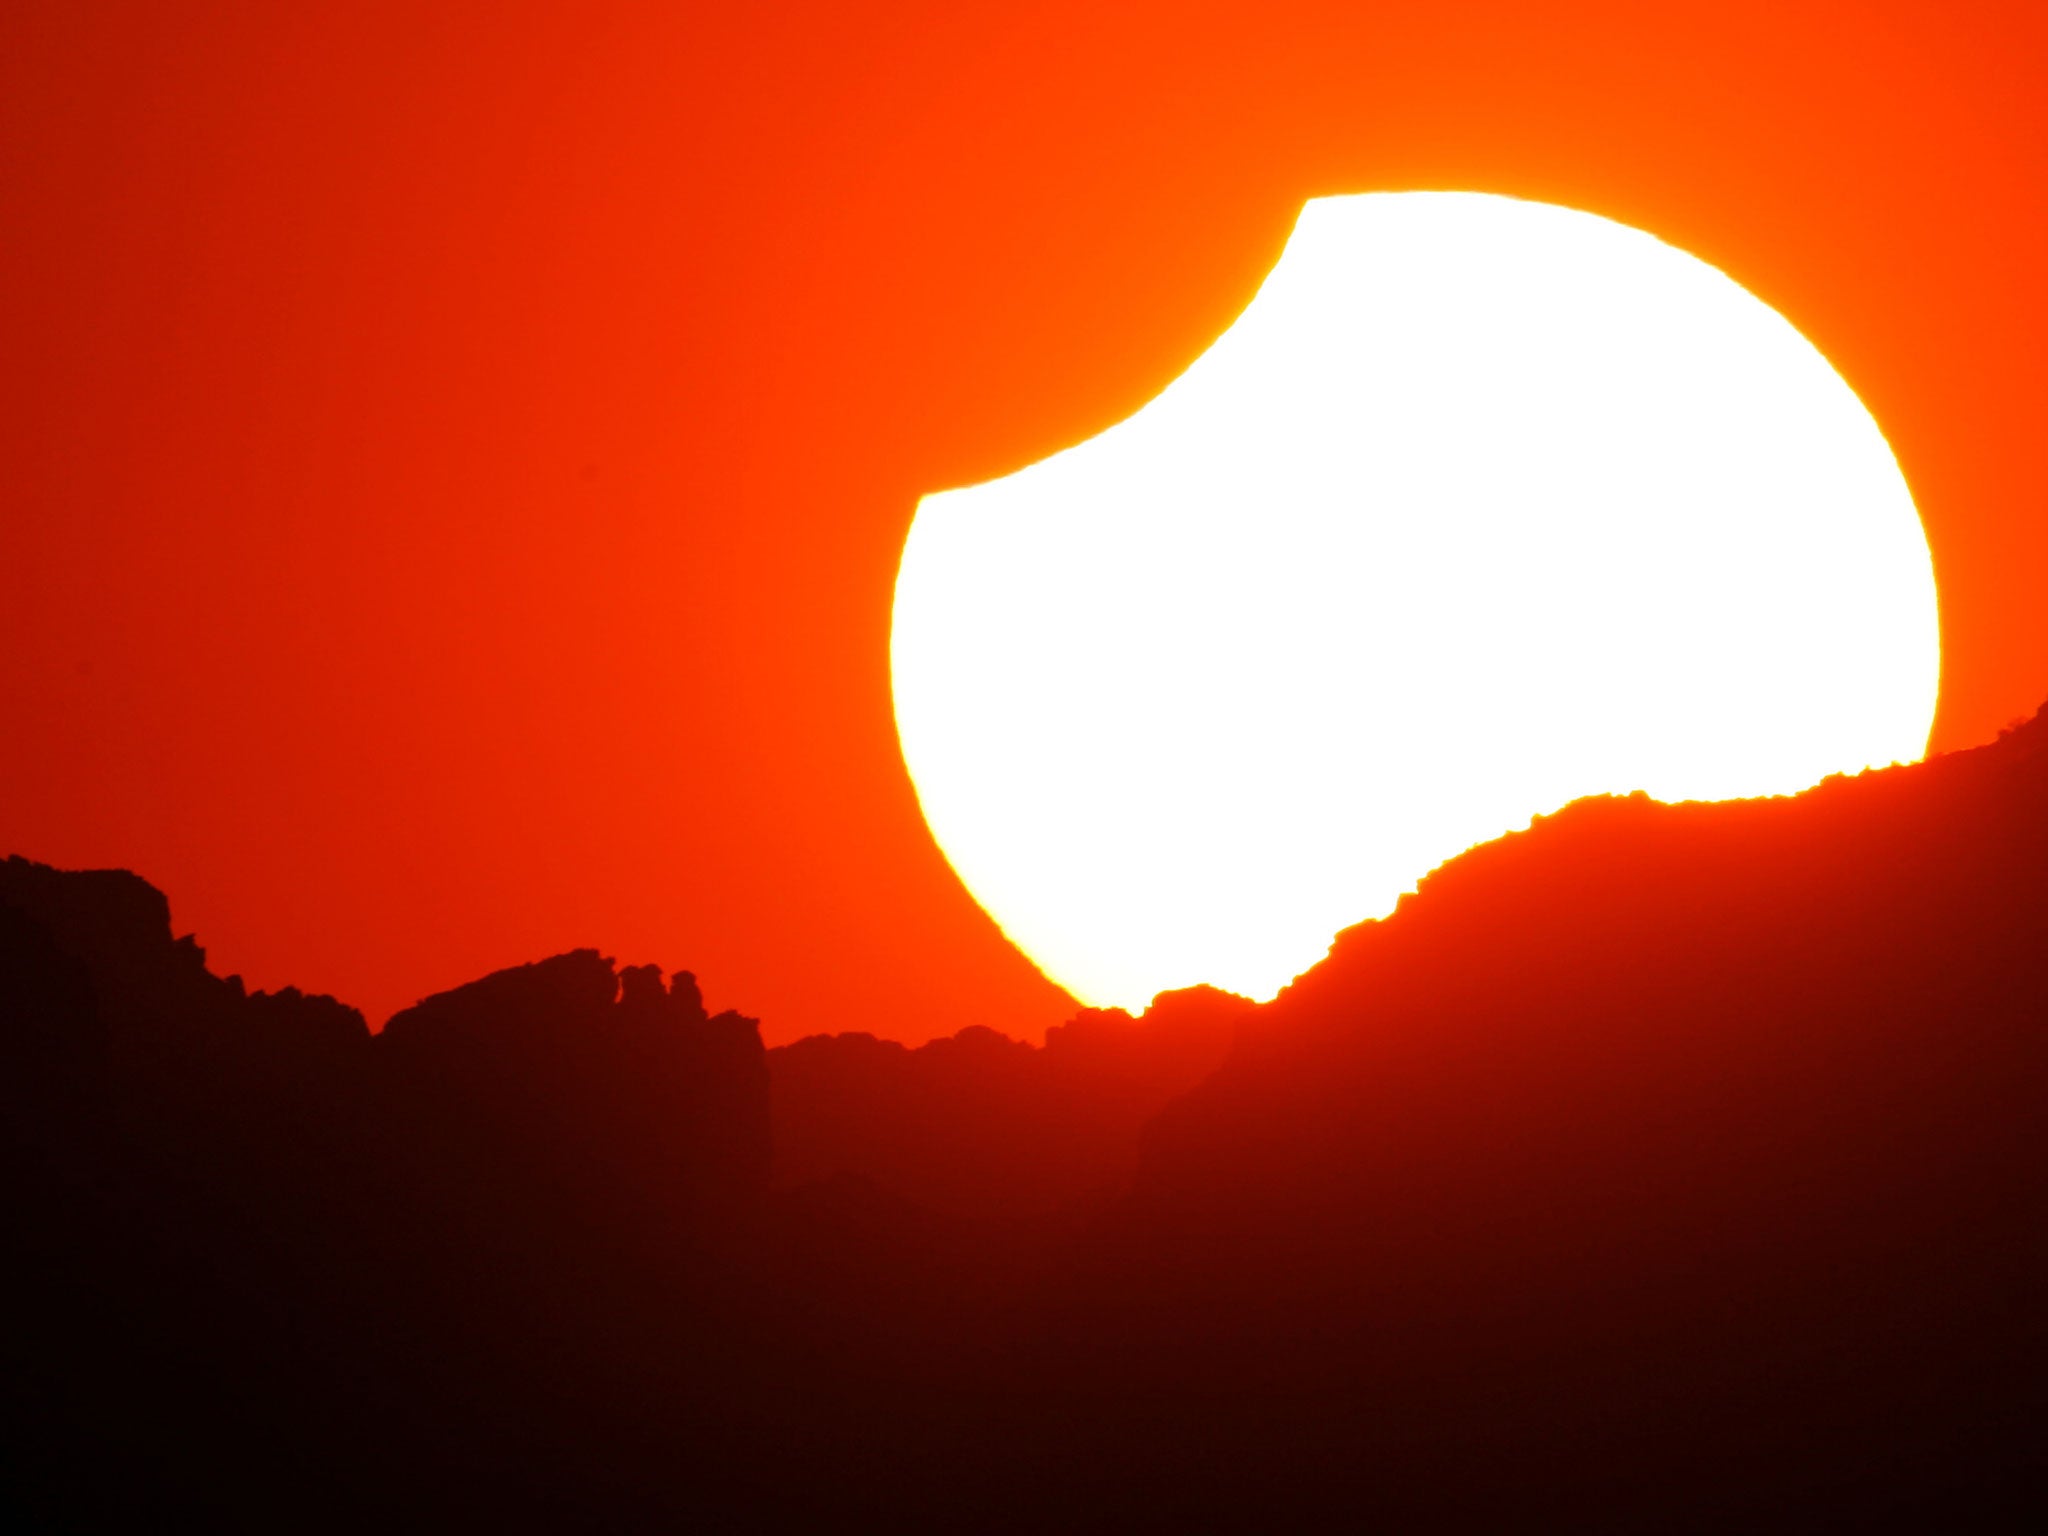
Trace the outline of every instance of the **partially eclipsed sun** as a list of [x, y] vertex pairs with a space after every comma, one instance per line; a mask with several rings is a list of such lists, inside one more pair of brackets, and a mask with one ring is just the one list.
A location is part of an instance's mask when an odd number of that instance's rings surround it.
[[896, 715], [905, 758], [934, 836], [977, 899], [1046, 973], [1088, 1003], [1141, 1005], [1162, 989], [1205, 981], [1264, 999], [1318, 959], [1338, 929], [1381, 914], [1441, 861], [1583, 795], [1641, 790], [1667, 800], [1792, 793], [1829, 774], [1919, 757], [1930, 729], [1940, 664], [1930, 552], [1906, 484], [1876, 424], [1840, 376], [1787, 321], [1719, 271], [1639, 231], [1561, 207], [1469, 193], [1323, 198], [1307, 205], [1280, 262], [1236, 324], [1150, 405], [1095, 438], [995, 482], [925, 497], [906, 543], [896, 589], [892, 649]]

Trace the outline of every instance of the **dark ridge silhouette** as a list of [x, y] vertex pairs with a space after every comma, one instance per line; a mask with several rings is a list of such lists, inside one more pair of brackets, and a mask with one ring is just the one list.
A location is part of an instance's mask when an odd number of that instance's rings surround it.
[[[93, 1529], [160, 1523], [172, 1511], [212, 1528], [359, 1528], [403, 1508], [407, 1523], [459, 1523], [473, 1514], [565, 1523], [606, 1510], [604, 1436], [630, 1436], [634, 1402], [666, 1373], [684, 1373], [683, 1387], [731, 1377], [712, 1315], [737, 1310], [702, 1250], [706, 1236], [764, 1186], [768, 1155], [767, 1073], [756, 1024], [733, 1014], [706, 1018], [692, 976], [614, 965], [589, 949], [500, 973], [408, 1009], [373, 1039], [354, 1009], [292, 992], [247, 996], [237, 978], [213, 978], [190, 938], [173, 941], [163, 895], [126, 872], [62, 873], [15, 857], [0, 868], [0, 1034], [10, 1238], [4, 1488], [30, 1528]], [[717, 1464], [716, 1425], [671, 1465]], [[669, 1412], [710, 1417], [700, 1395], [667, 1393]], [[658, 1510], [669, 1494], [658, 1488], [616, 1506]], [[546, 1444], [560, 1438], [574, 1474], [549, 1463]]]
[[503, 1174], [534, 1155], [552, 1166], [531, 1175], [561, 1178], [563, 1150], [570, 1149], [591, 1177], [579, 1198], [650, 1190], [666, 1201], [700, 1199], [708, 1191], [754, 1189], [765, 1180], [770, 1157], [767, 1074], [757, 1022], [732, 1012], [708, 1018], [693, 974], [679, 971], [666, 987], [658, 966], [615, 968], [612, 960], [587, 948], [498, 973], [419, 1003], [391, 1018], [378, 1040], [379, 1053], [410, 1096], [421, 1123], [468, 1145], [448, 1157]]
[[2048, 716], [1985, 748], [1768, 801], [1665, 806], [1640, 798], [1587, 800], [1444, 866], [1387, 921], [1357, 928], [1264, 1008], [1205, 989], [1163, 997], [1143, 1019], [1089, 1012], [1033, 1048], [977, 1028], [914, 1050], [855, 1034], [764, 1051], [752, 1020], [706, 1017], [693, 980], [577, 950], [427, 999], [373, 1037], [342, 1004], [213, 977], [144, 881], [9, 861], [0, 872], [0, 1105], [6, 1141], [5, 1503], [21, 1528], [357, 1529], [376, 1524], [632, 1530], [685, 1524], [1100, 1529], [1146, 1526], [1639, 1529], [2032, 1527], [2048, 1507]]
[[[1358, 927], [1267, 1009], [1226, 1066], [1153, 1123], [1137, 1188], [1070, 1285], [1067, 1351], [1122, 1385], [1066, 1447], [1077, 1462], [1106, 1444], [1114, 1420], [1142, 1406], [1192, 1470], [1170, 1485], [1227, 1508], [1309, 1486], [1409, 1521], [1598, 1523], [1620, 1511], [1653, 1525], [1942, 1528], [2041, 1513], [2048, 1452], [2048, 712], [1989, 747], [1907, 768], [1831, 780], [1797, 799], [1663, 805], [1642, 797], [1587, 800], [1445, 865], [1389, 921]], [[1235, 1457], [1250, 1399], [1260, 1400], [1262, 1458]]]
[[1122, 1010], [1088, 1010], [1049, 1031], [1042, 1050], [976, 1026], [913, 1049], [863, 1033], [810, 1037], [768, 1053], [773, 1086], [776, 1180], [787, 1187], [837, 1178], [860, 1178], [939, 1212], [966, 1219], [1014, 1221], [1095, 1211], [1123, 1192], [1136, 1165], [1140, 1128], [1168, 1103], [1209, 1075], [1229, 1051], [1238, 1025], [1255, 1011], [1249, 1001], [1207, 987], [1160, 995], [1141, 1023]]

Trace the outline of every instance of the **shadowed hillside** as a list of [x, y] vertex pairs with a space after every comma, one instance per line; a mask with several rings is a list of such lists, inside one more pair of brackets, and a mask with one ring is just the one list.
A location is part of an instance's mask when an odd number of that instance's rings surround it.
[[751, 1020], [705, 1016], [693, 980], [576, 951], [427, 999], [374, 1036], [332, 999], [246, 993], [171, 933], [164, 897], [130, 874], [66, 874], [16, 859], [0, 870], [0, 1053], [10, 1227], [5, 1494], [31, 1526], [86, 1528], [188, 1515], [225, 1529], [494, 1521], [515, 1528], [929, 1522], [1036, 1528], [1384, 1523], [1393, 1528], [1949, 1527], [2041, 1508], [2048, 1392], [2048, 718], [1985, 748], [1772, 801], [1666, 807], [1641, 798], [1588, 800], [1444, 866], [1392, 918], [1342, 934], [1327, 960], [1262, 1009], [1205, 989], [1165, 997], [1142, 1019], [1085, 1013], [1035, 1049], [976, 1028], [914, 1051], [866, 1036], [819, 1037], [765, 1053]]
[[[2048, 1456], [2048, 1000], [2048, 715], [1984, 750], [1823, 785], [1796, 799], [1666, 806], [1641, 797], [1585, 801], [1444, 866], [1391, 919], [1342, 934], [1328, 959], [1266, 1008], [1229, 1064], [1154, 1122], [1138, 1186], [1074, 1280], [1073, 1350], [1123, 1386], [1120, 1409], [1160, 1405], [1210, 1498], [1230, 1501], [1341, 1487], [1364, 1508], [1577, 1524], [1623, 1508], [1702, 1524], [1897, 1522], [1938, 1529], [1967, 1509], [2037, 1506]], [[1260, 1397], [1262, 1460], [1234, 1458], [1249, 1397]]]
[[1238, 1026], [1256, 1012], [1248, 1001], [1211, 988], [1163, 994], [1139, 1022], [1120, 1010], [1089, 1010], [1050, 1030], [1041, 1050], [977, 1026], [913, 1049], [866, 1034], [812, 1037], [769, 1052], [775, 1110], [775, 1166], [778, 1182], [792, 1186], [845, 1176], [861, 1177], [939, 1211], [969, 1219], [1017, 1220], [1096, 1208], [1125, 1192], [1136, 1163], [1139, 1131], [1160, 1109], [1208, 1076], [1231, 1049]]

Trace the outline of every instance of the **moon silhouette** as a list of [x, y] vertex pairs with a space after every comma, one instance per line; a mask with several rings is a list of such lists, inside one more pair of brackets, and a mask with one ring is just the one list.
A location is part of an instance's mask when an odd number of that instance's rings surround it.
[[1878, 426], [1843, 379], [1788, 321], [1721, 272], [1645, 233], [1579, 210], [1468, 192], [1322, 198], [1307, 204], [1280, 261], [1236, 323], [1155, 400], [1104, 433], [999, 480], [922, 499], [903, 551], [893, 608], [892, 669], [900, 744], [933, 836], [976, 898], [1046, 973], [1088, 1003], [1140, 1005], [1164, 988], [1207, 982], [1264, 999], [1321, 956], [1337, 930], [1384, 913], [1440, 861], [1588, 793], [1644, 791], [1667, 800], [1793, 793], [1832, 773], [1918, 758], [1925, 750], [1940, 675], [1936, 596], [1927, 542], [1909, 491]]

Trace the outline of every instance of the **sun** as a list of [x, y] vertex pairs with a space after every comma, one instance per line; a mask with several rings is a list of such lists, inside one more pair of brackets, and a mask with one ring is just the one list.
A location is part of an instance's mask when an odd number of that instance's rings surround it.
[[895, 593], [891, 664], [900, 744], [931, 831], [972, 894], [1045, 973], [1088, 1003], [1139, 1006], [1161, 989], [1205, 982], [1264, 999], [1321, 957], [1337, 930], [1380, 914], [1443, 860], [1585, 794], [1642, 790], [1666, 800], [1792, 793], [1826, 776], [1923, 754], [1940, 674], [1936, 596], [1927, 542], [1907, 486], [1875, 422], [1834, 368], [1785, 319], [1718, 270], [1636, 229], [1565, 207], [1464, 192], [1321, 198], [1306, 205], [1281, 260], [1237, 322], [1182, 376], [1126, 422], [1002, 480], [924, 497], [906, 540]]

